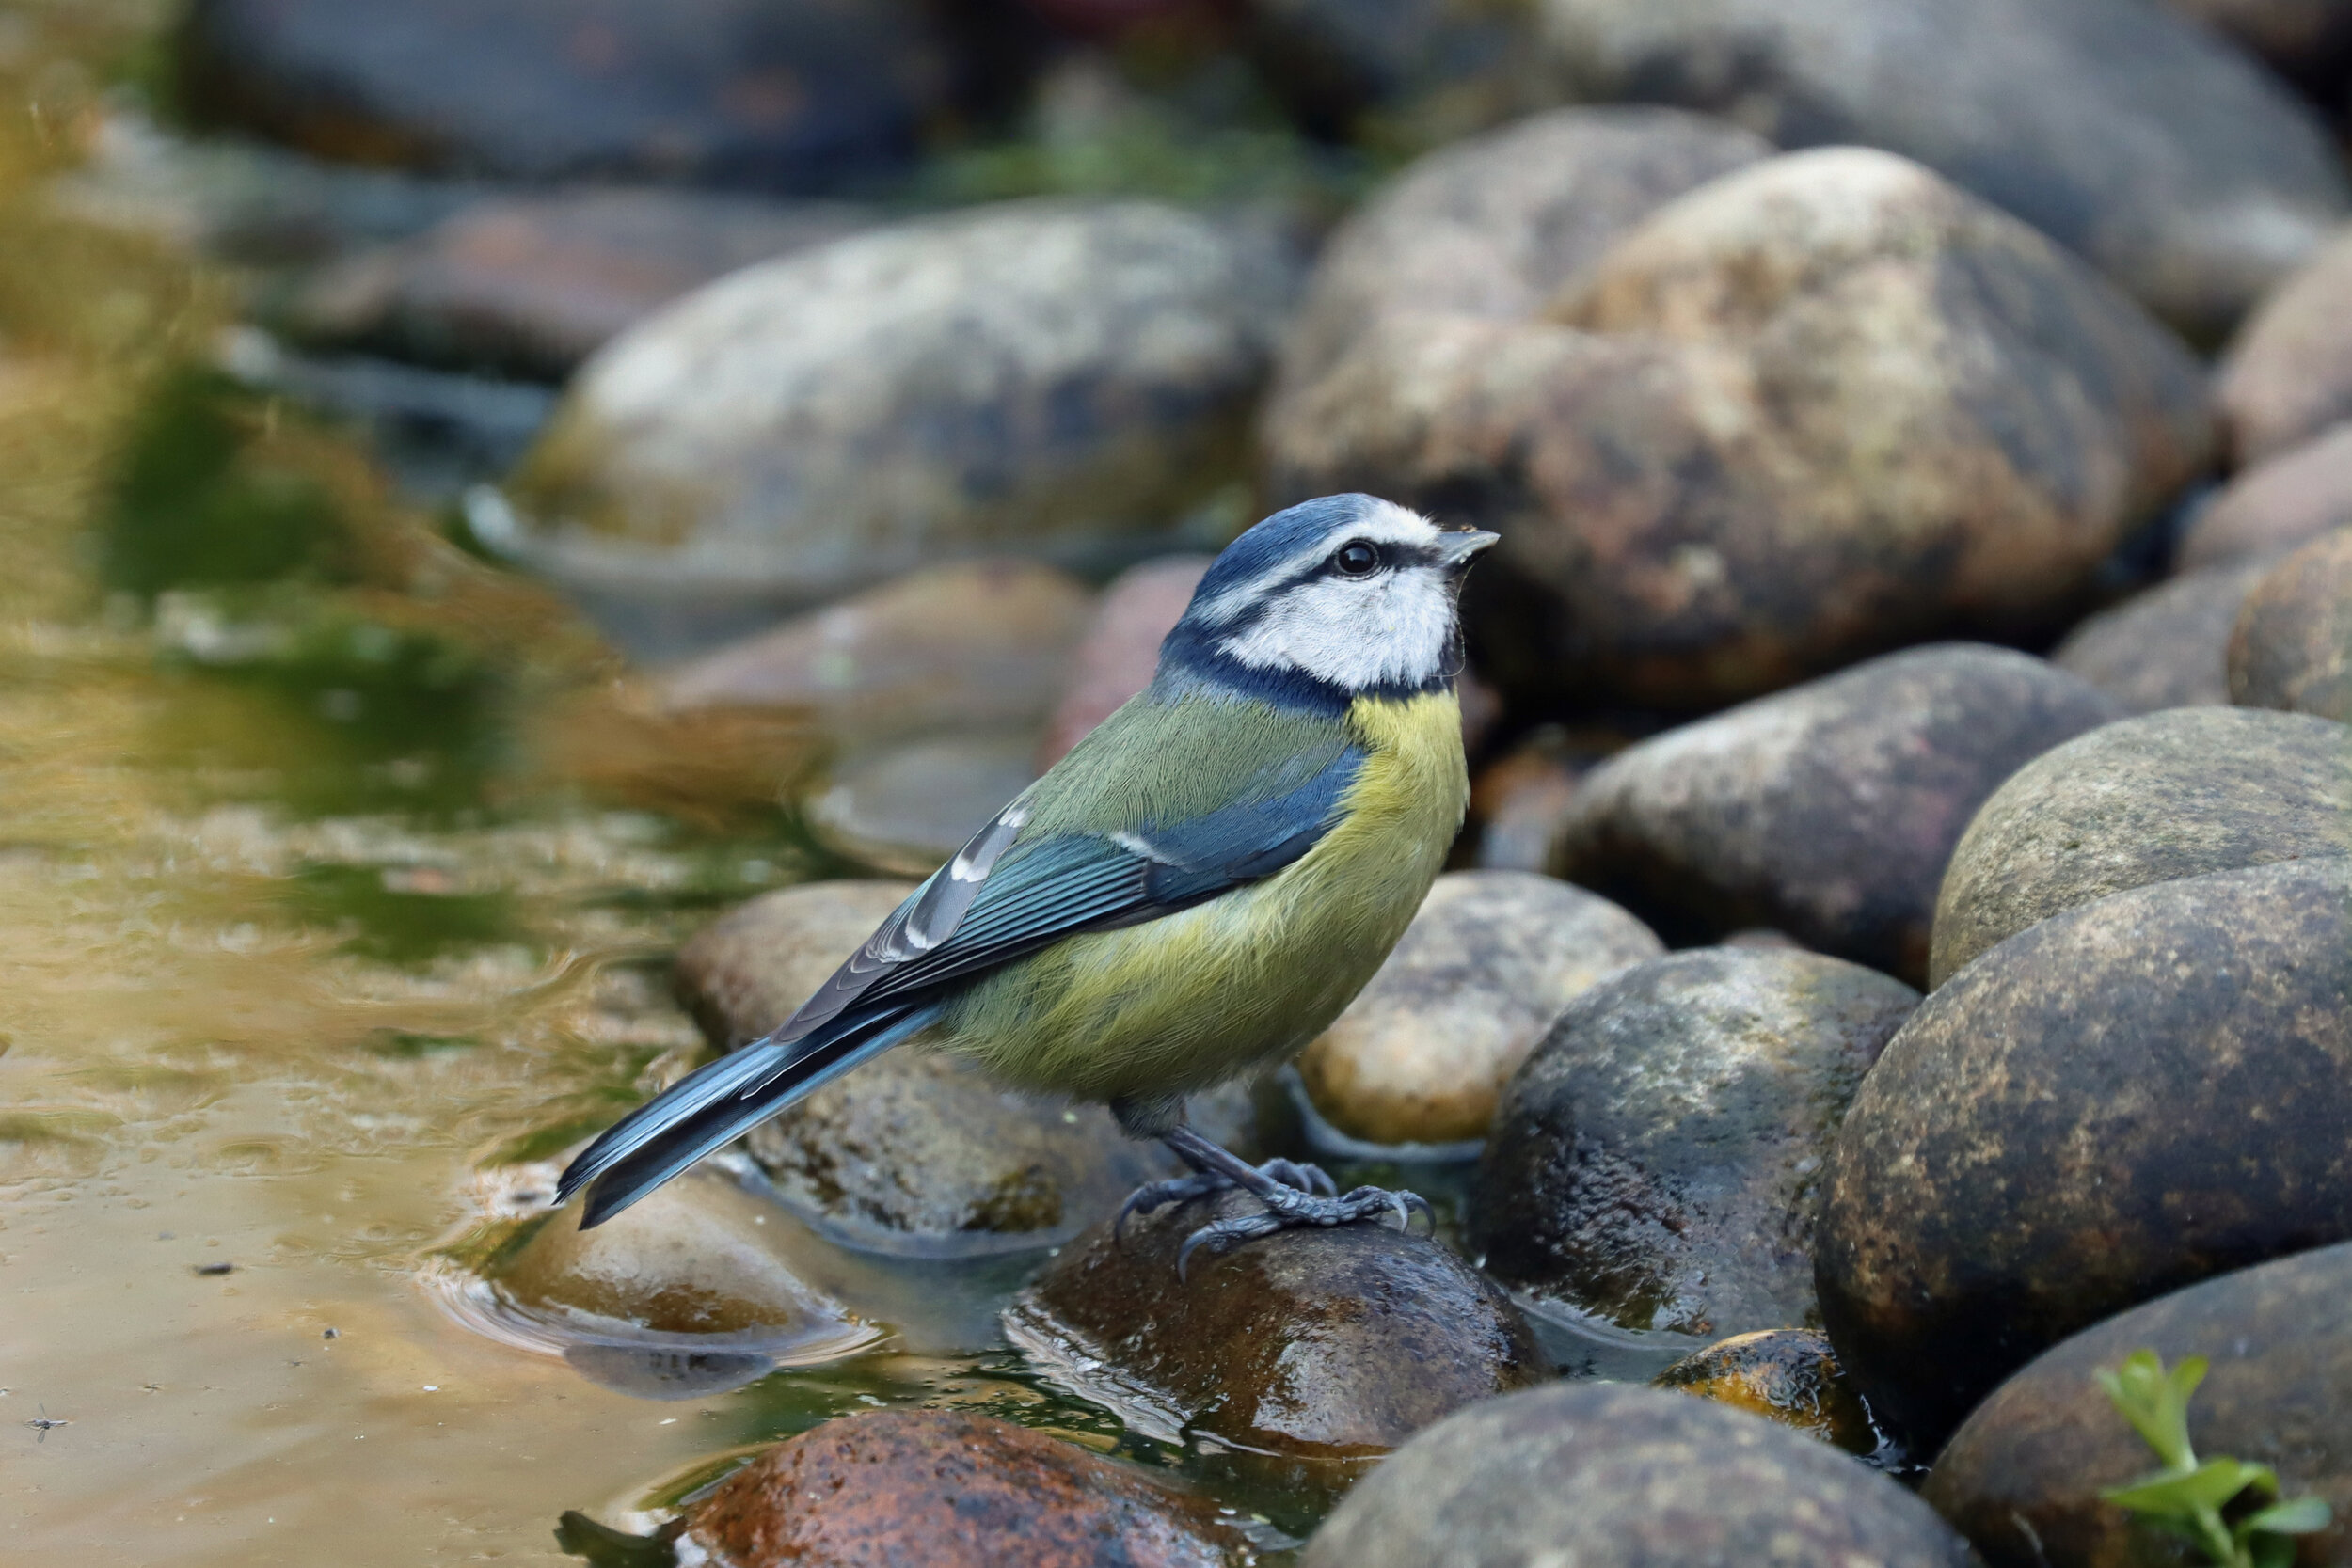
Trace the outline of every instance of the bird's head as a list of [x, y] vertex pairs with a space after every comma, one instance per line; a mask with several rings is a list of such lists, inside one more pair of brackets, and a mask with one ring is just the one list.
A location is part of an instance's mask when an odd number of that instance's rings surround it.
[[1161, 647], [1161, 681], [1186, 686], [1204, 683], [1273, 698], [1341, 705], [1366, 693], [1398, 695], [1442, 689], [1458, 675], [1462, 658], [1456, 598], [1472, 558], [1498, 539], [1491, 531], [1443, 529], [1417, 513], [1368, 495], [1345, 494], [1311, 500], [1275, 514], [1250, 528], [1225, 549], [1203, 576], [1184, 616]]

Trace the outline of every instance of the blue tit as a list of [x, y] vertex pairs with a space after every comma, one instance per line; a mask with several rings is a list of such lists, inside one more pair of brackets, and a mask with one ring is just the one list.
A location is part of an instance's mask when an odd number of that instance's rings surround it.
[[1417, 911], [1461, 825], [1469, 794], [1455, 682], [1463, 659], [1456, 599], [1469, 565], [1495, 534], [1449, 529], [1375, 497], [1346, 494], [1304, 502], [1260, 521], [1218, 555], [1162, 647], [1154, 680], [1014, 800], [915, 891], [780, 1029], [687, 1077], [596, 1139], [562, 1175], [559, 1202], [593, 1183], [582, 1227], [597, 1225], [716, 1149], [892, 1045], [920, 1037], [1018, 1088], [1106, 1103], [1129, 1135], [1164, 1140], [1195, 1174], [1140, 1190], [1130, 1210], [1239, 1186], [1263, 1209], [1196, 1231], [1186, 1243], [1223, 1246], [1295, 1225], [1336, 1225], [1399, 1212], [1419, 1199], [1363, 1187], [1343, 1196], [1316, 1168], [1278, 1161], [1255, 1167], [1185, 1125], [1184, 1097], [1290, 1056], [1327, 1027], [1371, 977]]

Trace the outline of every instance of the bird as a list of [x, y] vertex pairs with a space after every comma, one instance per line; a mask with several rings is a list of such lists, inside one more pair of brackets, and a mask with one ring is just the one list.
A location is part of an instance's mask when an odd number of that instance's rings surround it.
[[1206, 1224], [1186, 1236], [1176, 1263], [1297, 1226], [1334, 1226], [1428, 1211], [1415, 1195], [1362, 1186], [1343, 1195], [1318, 1166], [1277, 1159], [1254, 1166], [1186, 1124], [1184, 1098], [1290, 1056], [1327, 1027], [1379, 967], [1418, 910], [1461, 828], [1469, 791], [1456, 685], [1464, 659], [1458, 594], [1471, 563], [1499, 535], [1430, 518], [1371, 495], [1343, 493], [1288, 506], [1242, 531], [1212, 562], [1161, 648], [1153, 679], [997, 814], [911, 895], [781, 1027], [679, 1081], [595, 1139], [560, 1176], [558, 1205], [587, 1190], [580, 1228], [596, 1227], [727, 1143], [883, 1051], [911, 1039], [961, 1056], [1012, 1088], [1105, 1104], [1129, 1137], [1163, 1141], [1191, 1173], [1138, 1188], [1117, 1217], [1237, 1187], [1257, 1199], [1252, 1211]]

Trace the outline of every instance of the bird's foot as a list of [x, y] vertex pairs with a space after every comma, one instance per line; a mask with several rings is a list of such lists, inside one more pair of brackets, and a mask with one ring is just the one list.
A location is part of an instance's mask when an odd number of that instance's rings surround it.
[[1330, 1227], [1379, 1219], [1391, 1212], [1397, 1216], [1400, 1229], [1410, 1230], [1410, 1215], [1416, 1211], [1436, 1223], [1429, 1204], [1417, 1194], [1362, 1185], [1343, 1196], [1301, 1192], [1285, 1186], [1256, 1195], [1266, 1212], [1216, 1220], [1191, 1232], [1178, 1251], [1177, 1263], [1180, 1280], [1184, 1277], [1191, 1254], [1206, 1245], [1214, 1257], [1232, 1246], [1294, 1227]]
[[[1133, 1212], [1149, 1212], [1171, 1203], [1180, 1203], [1248, 1185], [1253, 1192], [1258, 1188], [1223, 1170], [1210, 1170], [1184, 1177], [1148, 1182], [1130, 1195], [1114, 1221], [1114, 1235], [1123, 1234], [1124, 1222]], [[1251, 1168], [1270, 1188], [1278, 1187], [1307, 1195], [1336, 1196], [1336, 1182], [1318, 1166], [1277, 1158]]]

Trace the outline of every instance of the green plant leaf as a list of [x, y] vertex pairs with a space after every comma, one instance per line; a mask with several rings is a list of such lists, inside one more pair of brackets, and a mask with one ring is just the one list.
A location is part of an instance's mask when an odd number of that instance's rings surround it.
[[2154, 1351], [2145, 1349], [2134, 1353], [2113, 1370], [2101, 1370], [2093, 1375], [2118, 1409], [2157, 1453], [2169, 1469], [2188, 1470], [2197, 1465], [2186, 1426], [2186, 1404], [2208, 1370], [2205, 1357], [2185, 1357], [2168, 1373]]
[[2265, 1467], [2229, 1459], [2216, 1459], [2187, 1472], [2162, 1472], [2125, 1486], [2103, 1490], [2100, 1496], [2133, 1512], [2179, 1517], [2193, 1517], [2200, 1510], [2217, 1510], [2250, 1485], [2276, 1492], [2275, 1476]]
[[2332, 1512], [2326, 1501], [2313, 1495], [2274, 1503], [2241, 1522], [2237, 1528], [2244, 1534], [2258, 1531], [2285, 1536], [2313, 1533], [2327, 1528], [2332, 1521]]

